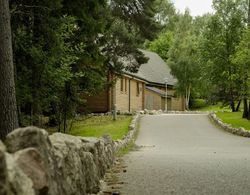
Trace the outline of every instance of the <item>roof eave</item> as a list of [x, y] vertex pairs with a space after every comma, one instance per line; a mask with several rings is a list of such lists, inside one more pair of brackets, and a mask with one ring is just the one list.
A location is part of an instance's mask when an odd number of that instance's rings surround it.
[[137, 76], [134, 75], [126, 72], [123, 72], [123, 74], [132, 78], [136, 78], [138, 80], [145, 82], [147, 85], [149, 82], [147, 80], [141, 77]]

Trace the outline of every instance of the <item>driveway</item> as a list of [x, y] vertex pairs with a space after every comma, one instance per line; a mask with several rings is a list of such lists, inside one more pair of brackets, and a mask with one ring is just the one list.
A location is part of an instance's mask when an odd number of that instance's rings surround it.
[[126, 183], [121, 188], [121, 194], [128, 195], [158, 195], [177, 194], [184, 195], [195, 194], [199, 195], [206, 194], [210, 195], [214, 194], [223, 195], [238, 195], [250, 194], [250, 139], [233, 135], [218, 128], [211, 123], [207, 115], [158, 115], [154, 116], [144, 116], [141, 120], [139, 134], [136, 144], [141, 147], [138, 151], [132, 152], [124, 157], [125, 164], [127, 167], [127, 172], [119, 174], [120, 180]]

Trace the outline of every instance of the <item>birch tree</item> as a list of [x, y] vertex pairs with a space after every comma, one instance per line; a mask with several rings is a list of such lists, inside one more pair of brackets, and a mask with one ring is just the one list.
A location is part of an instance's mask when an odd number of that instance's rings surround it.
[[197, 43], [197, 38], [195, 34], [193, 34], [192, 28], [193, 20], [188, 11], [181, 17], [174, 34], [175, 34], [174, 40], [172, 46], [169, 51], [169, 57], [168, 62], [171, 68], [173, 75], [179, 80], [176, 87], [179, 93], [185, 97], [185, 102], [187, 111], [189, 108], [189, 103], [192, 89], [195, 86], [200, 74], [199, 73], [199, 65], [197, 59], [198, 50]]

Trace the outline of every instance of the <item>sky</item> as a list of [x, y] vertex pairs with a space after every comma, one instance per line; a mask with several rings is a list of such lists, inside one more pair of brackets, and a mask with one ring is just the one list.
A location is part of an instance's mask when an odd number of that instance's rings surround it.
[[188, 7], [191, 12], [191, 15], [194, 16], [202, 15], [208, 12], [212, 12], [212, 0], [171, 0], [174, 2], [175, 6], [179, 11], [183, 13], [187, 7]]

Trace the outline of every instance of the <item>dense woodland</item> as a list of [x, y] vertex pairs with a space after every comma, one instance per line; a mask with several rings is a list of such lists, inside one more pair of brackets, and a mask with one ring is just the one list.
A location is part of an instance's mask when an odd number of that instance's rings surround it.
[[[80, 92], [89, 95], [97, 94], [103, 88], [113, 84], [106, 81], [108, 71], [119, 73], [125, 68], [135, 72], [147, 60], [137, 48], [143, 48], [157, 52], [171, 67], [173, 75], [177, 77], [179, 81], [177, 86], [178, 92], [186, 97], [186, 108], [189, 108], [190, 99], [197, 98], [202, 98], [211, 103], [222, 102], [226, 105], [230, 105], [233, 111], [238, 111], [240, 101], [244, 104], [244, 112], [243, 117], [250, 119], [249, 87], [250, 53], [250, 17], [249, 10], [250, 0], [213, 0], [214, 13], [193, 18], [187, 9], [184, 14], [177, 12], [171, 0], [75, 0], [71, 1], [61, 0], [44, 0], [40, 1], [30, 0], [0, 0], [0, 14], [7, 17], [0, 17], [0, 29], [0, 41], [1, 45], [0, 54], [0, 92], [0, 107], [1, 111], [0, 118], [0, 128], [1, 134], [0, 138], [4, 138], [7, 133], [18, 126], [33, 125], [42, 126], [46, 117], [48, 125], [58, 126], [58, 131], [65, 131], [78, 112], [77, 108], [85, 104], [84, 99], [79, 96]], [[125, 66], [123, 62], [125, 58], [130, 63]]]

